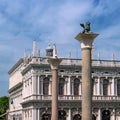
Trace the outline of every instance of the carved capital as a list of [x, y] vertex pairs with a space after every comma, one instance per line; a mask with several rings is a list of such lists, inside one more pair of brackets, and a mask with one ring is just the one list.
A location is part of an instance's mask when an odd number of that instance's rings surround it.
[[81, 45], [81, 47], [82, 49], [87, 48], [92, 48], [92, 45], [94, 40], [98, 35], [99, 34], [91, 33], [80, 33], [74, 38], [79, 41], [80, 41]]

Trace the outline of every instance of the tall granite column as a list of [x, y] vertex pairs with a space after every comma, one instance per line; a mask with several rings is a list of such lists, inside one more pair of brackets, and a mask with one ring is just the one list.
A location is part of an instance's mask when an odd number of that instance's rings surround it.
[[48, 61], [49, 65], [50, 64], [52, 72], [52, 115], [51, 120], [58, 120], [58, 72], [57, 74], [58, 67], [62, 60], [63, 59], [57, 58], [49, 58]]
[[98, 34], [90, 33], [80, 33], [74, 38], [76, 39], [80, 42], [82, 51], [82, 120], [92, 120], [92, 87], [91, 72], [91, 50], [94, 39], [98, 36]]

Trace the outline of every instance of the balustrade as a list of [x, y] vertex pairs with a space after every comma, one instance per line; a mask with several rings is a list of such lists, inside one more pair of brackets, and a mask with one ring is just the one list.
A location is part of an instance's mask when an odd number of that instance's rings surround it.
[[[100, 102], [104, 101], [102, 102], [107, 101], [117, 101], [115, 102], [120, 101], [120, 97], [118, 96], [93, 96], [92, 99], [94, 101], [102, 101]], [[51, 100], [52, 98], [52, 96], [50, 95], [30, 95], [32, 96], [25, 97], [23, 100], [23, 102], [34, 100], [44, 100], [42, 101], [47, 100]], [[82, 96], [81, 95], [77, 96], [71, 95], [65, 95], [61, 96], [58, 96], [58, 100], [67, 100], [65, 101], [70, 100], [74, 100], [72, 101], [76, 100], [80, 100], [81, 101], [82, 100]]]

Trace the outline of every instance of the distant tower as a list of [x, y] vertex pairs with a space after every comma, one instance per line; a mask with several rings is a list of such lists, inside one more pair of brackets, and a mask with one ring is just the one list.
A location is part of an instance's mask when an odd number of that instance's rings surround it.
[[53, 49], [50, 44], [50, 43], [49, 41], [48, 46], [46, 49], [46, 57], [53, 57]]
[[32, 57], [36, 57], [36, 40], [33, 41], [33, 46]]

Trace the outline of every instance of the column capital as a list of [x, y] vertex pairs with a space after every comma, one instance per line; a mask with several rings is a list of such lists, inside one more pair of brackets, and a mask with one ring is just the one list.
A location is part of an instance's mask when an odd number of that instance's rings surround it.
[[60, 58], [48, 58], [48, 63], [49, 63], [52, 70], [54, 70], [58, 69], [60, 62], [61, 64], [62, 59]]
[[92, 33], [80, 33], [74, 38], [77, 40], [81, 43], [81, 47], [82, 49], [85, 48], [92, 48], [92, 46], [94, 39], [100, 34]]

